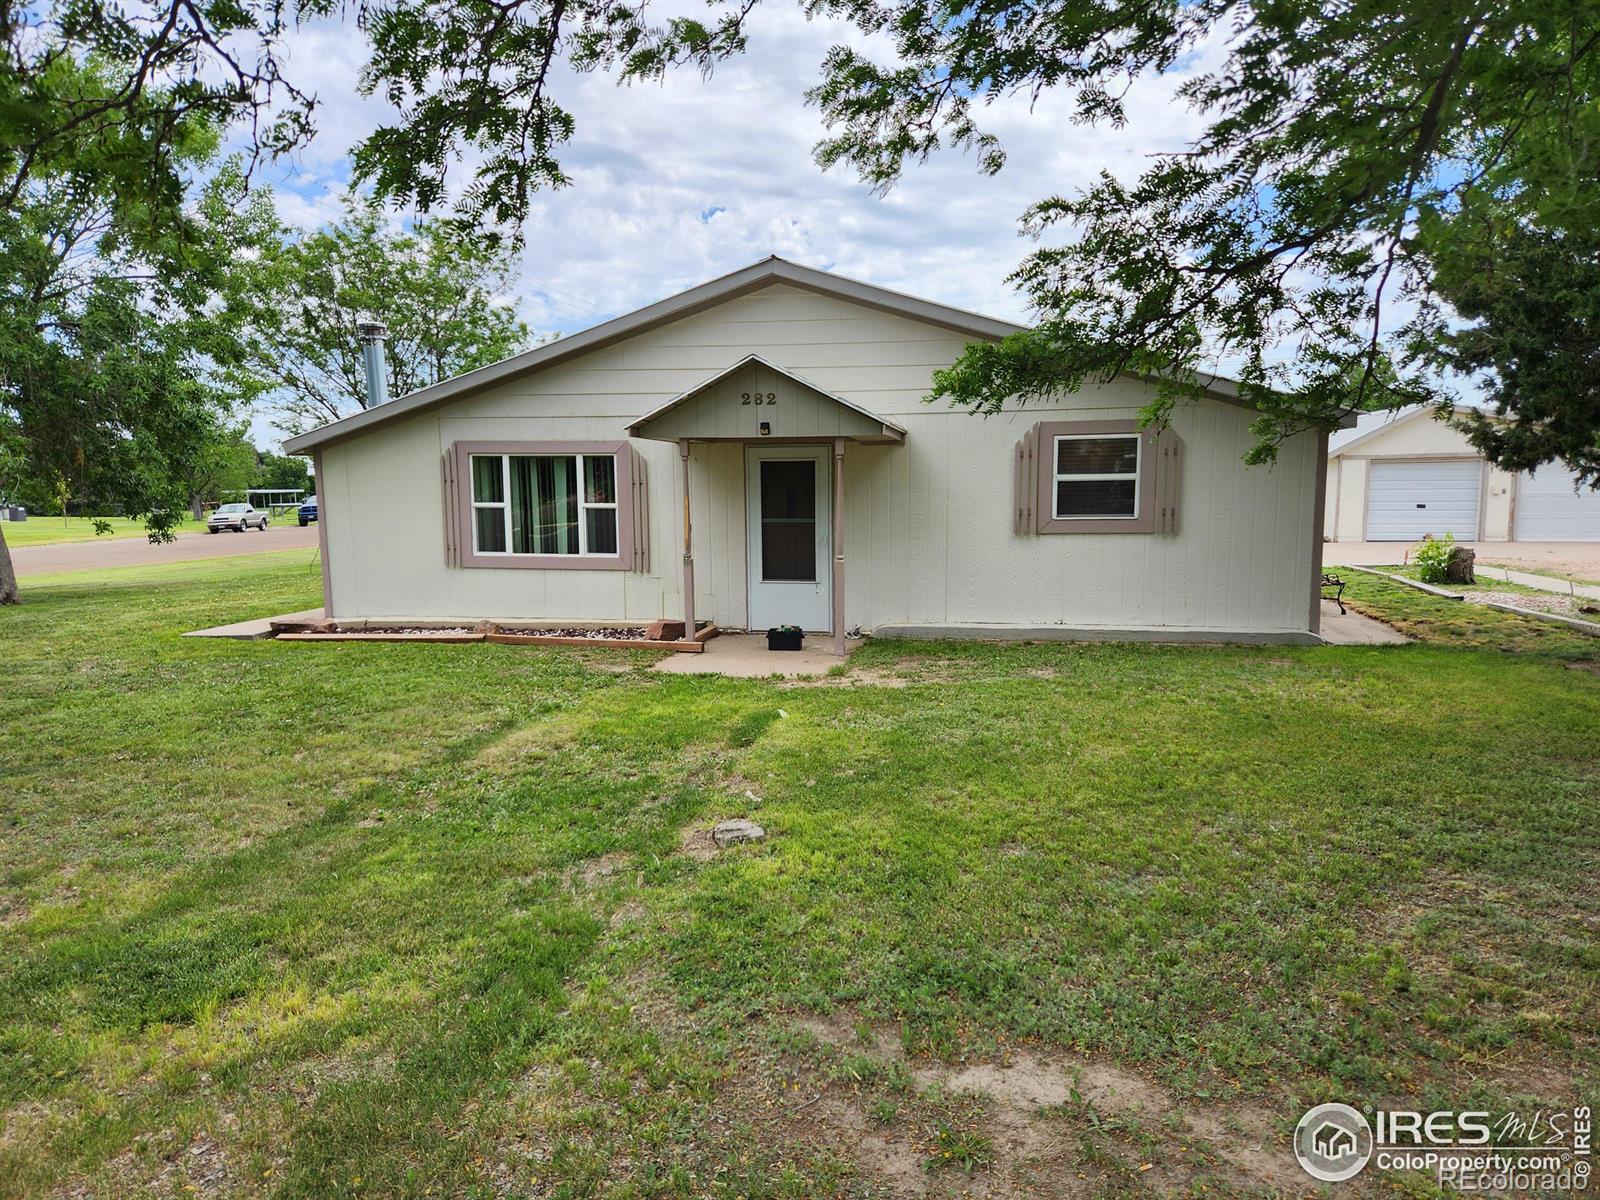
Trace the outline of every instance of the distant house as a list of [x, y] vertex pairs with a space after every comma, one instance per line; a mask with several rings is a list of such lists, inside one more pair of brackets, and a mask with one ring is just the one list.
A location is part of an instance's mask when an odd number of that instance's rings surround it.
[[567, 338], [367, 410], [287, 441], [286, 452], [315, 456], [327, 608], [337, 618], [580, 620], [639, 625], [664, 616], [756, 629], [789, 624], [842, 640], [854, 628], [885, 636], [1078, 637], [1316, 641], [1324, 442], [1313, 432], [1289, 438], [1271, 469], [1245, 466], [1254, 411], [1220, 378], [1201, 400], [1179, 406], [1166, 430], [1140, 429], [1136, 414], [1153, 398], [1150, 382], [1129, 377], [985, 418], [925, 400], [933, 374], [974, 341], [999, 341], [1018, 326], [772, 258]]
[[1460, 432], [1436, 418], [1431, 408], [1419, 407], [1392, 414], [1364, 416], [1355, 428], [1332, 434], [1329, 447], [1325, 533], [1333, 541], [1417, 541], [1426, 535], [1450, 534], [1461, 541], [1600, 541], [1600, 492], [1577, 488], [1573, 473], [1552, 463], [1532, 474], [1512, 474], [1489, 465]]

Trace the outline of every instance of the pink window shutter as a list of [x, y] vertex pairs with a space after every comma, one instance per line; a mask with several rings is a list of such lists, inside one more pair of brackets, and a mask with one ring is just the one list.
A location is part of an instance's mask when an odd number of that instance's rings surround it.
[[1016, 445], [1014, 458], [1013, 531], [1018, 534], [1027, 534], [1035, 531], [1034, 514], [1038, 484], [1039, 426], [1035, 425]]
[[1180, 528], [1182, 441], [1170, 427], [1161, 430], [1151, 439], [1150, 446], [1155, 462], [1156, 477], [1155, 498], [1157, 513], [1155, 532], [1165, 534], [1177, 534]]
[[634, 447], [629, 446], [627, 452], [629, 481], [632, 503], [631, 519], [633, 528], [633, 571], [640, 573], [649, 573], [649, 533], [650, 529], [648, 497], [647, 464], [643, 456]]
[[460, 566], [458, 516], [459, 508], [455, 470], [455, 455], [447, 451], [441, 458], [443, 517], [444, 562], [447, 567]]

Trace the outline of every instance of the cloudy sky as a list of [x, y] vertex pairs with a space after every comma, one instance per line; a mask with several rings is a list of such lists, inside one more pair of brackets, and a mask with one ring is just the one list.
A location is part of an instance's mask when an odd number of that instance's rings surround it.
[[[530, 221], [518, 299], [525, 319], [538, 330], [570, 333], [772, 254], [955, 305], [1017, 320], [1027, 315], [1004, 279], [1030, 245], [1018, 233], [1017, 217], [1031, 201], [1083, 187], [1103, 168], [1126, 178], [1138, 173], [1147, 155], [1179, 146], [1200, 130], [1195, 116], [1173, 99], [1186, 71], [1138, 83], [1128, 99], [1130, 123], [1120, 130], [1074, 125], [1066, 95], [1001, 102], [984, 114], [984, 126], [1000, 136], [1010, 157], [1000, 177], [981, 176], [969, 156], [950, 151], [910, 170], [889, 196], [876, 196], [847, 170], [819, 171], [811, 153], [823, 130], [816, 112], [802, 100], [829, 46], [861, 39], [848, 24], [807, 19], [787, 3], [759, 7], [749, 25], [749, 50], [705, 80], [690, 70], [657, 85], [620, 88], [606, 74], [566, 75], [558, 93], [577, 121], [576, 134], [561, 156], [573, 185], [537, 199]], [[358, 97], [353, 84], [364, 59], [363, 44], [347, 27], [302, 30], [290, 48], [289, 77], [319, 96], [318, 135], [312, 145], [268, 172], [285, 219], [311, 226], [336, 216], [338, 194], [349, 179], [349, 149], [389, 114], [385, 103]], [[268, 419], [255, 422], [259, 444], [276, 443]], [[1187, 69], [1212, 66], [1204, 52]]]

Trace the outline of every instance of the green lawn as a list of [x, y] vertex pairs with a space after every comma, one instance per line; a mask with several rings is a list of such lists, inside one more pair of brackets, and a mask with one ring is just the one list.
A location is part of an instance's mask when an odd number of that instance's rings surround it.
[[[0, 1195], [565, 1196], [862, 1196], [904, 1192], [1109, 1196], [1301, 1194], [1307, 1179], [1273, 1166], [1307, 1101], [1600, 1104], [1600, 643], [1506, 613], [1465, 607], [1353, 572], [1348, 597], [1428, 640], [1415, 646], [1316, 649], [873, 643], [851, 660], [868, 685], [801, 686], [651, 674], [652, 655], [504, 647], [180, 641], [180, 630], [315, 605], [320, 579], [306, 551], [29, 581], [22, 606], [1, 613]], [[712, 854], [702, 831], [726, 815], [759, 819], [769, 841]]]
[[[54, 543], [90, 541], [97, 537], [122, 538], [146, 536], [143, 522], [121, 517], [89, 518], [33, 515], [23, 522], [6, 522], [0, 532], [9, 547], [13, 548]], [[174, 529], [175, 533], [201, 532], [205, 525], [187, 517]], [[96, 519], [111, 525], [110, 532], [99, 536], [95, 528]]]

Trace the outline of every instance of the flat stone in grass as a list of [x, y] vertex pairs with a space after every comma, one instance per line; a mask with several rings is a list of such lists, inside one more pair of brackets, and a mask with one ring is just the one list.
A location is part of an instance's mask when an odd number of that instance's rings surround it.
[[734, 819], [719, 823], [712, 829], [712, 836], [718, 847], [723, 848], [737, 844], [763, 841], [766, 836], [764, 828], [755, 822], [745, 819]]

